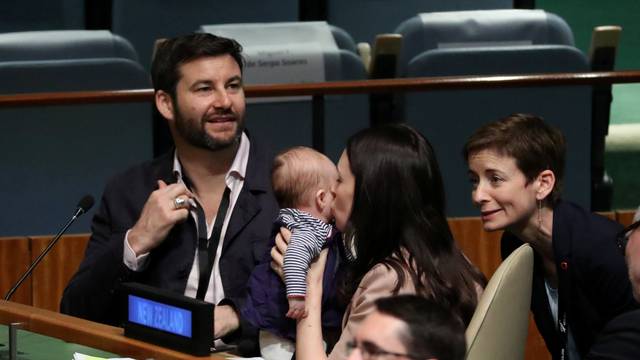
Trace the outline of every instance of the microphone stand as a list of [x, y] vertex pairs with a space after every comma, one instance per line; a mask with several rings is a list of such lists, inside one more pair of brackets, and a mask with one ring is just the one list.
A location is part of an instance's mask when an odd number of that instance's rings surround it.
[[35, 268], [56, 243], [74, 221], [81, 215], [86, 211], [83, 208], [79, 207], [76, 211], [73, 216], [66, 224], [48, 244], [47, 246], [40, 254], [36, 259], [23, 274], [20, 278], [15, 284], [7, 293], [4, 298], [8, 302], [12, 295], [28, 276], [32, 273]]

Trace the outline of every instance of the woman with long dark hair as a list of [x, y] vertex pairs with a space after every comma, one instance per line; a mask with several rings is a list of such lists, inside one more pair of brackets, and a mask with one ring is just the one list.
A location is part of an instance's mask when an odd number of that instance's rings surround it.
[[[400, 294], [418, 294], [444, 304], [452, 310], [452, 316], [459, 317], [467, 325], [474, 311], [480, 290], [485, 282], [483, 276], [466, 258], [456, 246], [445, 216], [445, 205], [443, 183], [433, 149], [426, 139], [417, 131], [406, 125], [389, 125], [362, 130], [350, 138], [338, 164], [340, 178], [335, 190], [334, 214], [337, 228], [347, 234], [344, 241], [350, 260], [339, 289], [349, 303], [343, 319], [343, 332], [329, 356], [330, 360], [347, 358], [346, 345], [365, 316], [374, 309], [374, 302], [377, 298]], [[320, 322], [322, 283], [323, 255], [312, 267], [309, 274], [307, 294], [308, 316], [297, 323], [296, 359], [323, 359], [324, 355]], [[281, 264], [279, 252], [274, 253], [274, 263]]]

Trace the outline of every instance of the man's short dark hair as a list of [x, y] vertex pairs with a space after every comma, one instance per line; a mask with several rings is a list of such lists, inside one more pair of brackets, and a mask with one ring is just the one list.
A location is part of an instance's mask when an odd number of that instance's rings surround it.
[[421, 356], [425, 355], [439, 359], [456, 360], [463, 360], [466, 354], [465, 326], [460, 318], [448, 307], [421, 296], [415, 295], [400, 295], [378, 299], [375, 303], [378, 312], [398, 319], [406, 323], [408, 332], [400, 335], [400, 339], [406, 347], [408, 354]]
[[213, 56], [230, 55], [236, 62], [242, 72], [243, 68], [242, 48], [240, 44], [234, 40], [206, 33], [195, 33], [187, 35], [181, 36], [161, 41], [157, 45], [151, 67], [151, 73], [153, 85], [155, 91], [161, 90], [169, 94], [175, 101], [176, 86], [181, 76], [179, 69], [181, 65], [188, 62], [202, 57]]

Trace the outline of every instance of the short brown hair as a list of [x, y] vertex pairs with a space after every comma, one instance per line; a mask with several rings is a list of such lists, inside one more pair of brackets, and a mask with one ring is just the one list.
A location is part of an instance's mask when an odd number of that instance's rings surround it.
[[324, 185], [328, 175], [323, 168], [318, 168], [318, 161], [325, 161], [333, 165], [333, 163], [324, 155], [313, 149], [301, 146], [297, 146], [283, 151], [275, 157], [272, 169], [272, 183], [275, 197], [278, 203], [281, 208], [294, 208], [303, 205], [310, 191], [314, 191]]
[[566, 146], [563, 134], [556, 128], [544, 122], [542, 118], [529, 114], [512, 114], [502, 119], [485, 124], [470, 136], [463, 149], [463, 158], [468, 162], [470, 155], [483, 150], [493, 150], [502, 155], [513, 157], [519, 170], [522, 171], [528, 181], [533, 181], [543, 170], [550, 170], [554, 173], [556, 181], [550, 197], [551, 205], [555, 204], [560, 197], [563, 181]]
[[406, 326], [406, 331], [400, 333], [399, 338], [412, 358], [431, 358], [457, 360], [464, 360], [466, 351], [465, 326], [462, 320], [456, 315], [456, 311], [448, 306], [445, 301], [438, 301], [417, 295], [404, 294], [395, 296], [385, 297], [375, 300], [376, 310], [380, 313], [393, 317], [403, 322]]
[[161, 90], [167, 93], [175, 100], [176, 96], [176, 86], [181, 77], [180, 70], [180, 66], [186, 63], [203, 57], [229, 55], [234, 59], [242, 73], [244, 61], [242, 55], [242, 46], [234, 40], [206, 33], [192, 33], [158, 42], [152, 62], [151, 69], [152, 82], [155, 91]]

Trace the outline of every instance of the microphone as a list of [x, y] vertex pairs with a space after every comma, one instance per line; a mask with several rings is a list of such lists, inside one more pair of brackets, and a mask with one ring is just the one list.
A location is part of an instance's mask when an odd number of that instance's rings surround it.
[[89, 210], [94, 204], [94, 198], [90, 195], [86, 195], [81, 198], [73, 215], [71, 218], [50, 242], [42, 252], [23, 274], [15, 284], [7, 293], [4, 298], [7, 302], [13, 294], [22, 283], [29, 276], [44, 257], [52, 248], [59, 239], [76, 219]]

